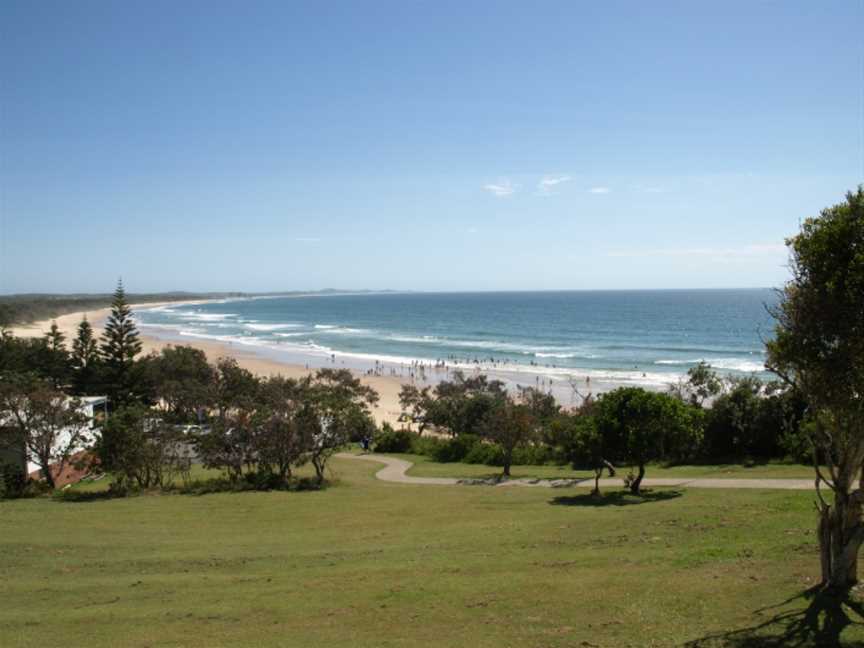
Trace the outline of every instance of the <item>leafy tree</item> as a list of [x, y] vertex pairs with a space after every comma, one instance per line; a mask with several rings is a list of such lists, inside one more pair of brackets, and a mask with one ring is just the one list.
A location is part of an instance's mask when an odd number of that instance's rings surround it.
[[761, 424], [762, 390], [764, 384], [756, 377], [745, 377], [732, 380], [730, 390], [715, 400], [708, 412], [704, 442], [705, 450], [709, 458], [727, 460], [749, 456], [763, 456], [772, 454], [770, 450], [766, 453], [765, 446], [770, 444], [770, 440], [766, 441], [763, 437], [766, 430]]
[[0, 335], [0, 380], [12, 380], [27, 375], [37, 377], [54, 382], [54, 378], [57, 374], [57, 356], [49, 347], [47, 341], [43, 338], [18, 338], [9, 334]]
[[592, 495], [600, 495], [599, 481], [605, 468], [610, 471], [610, 476], [614, 474], [606, 458], [611, 455], [604, 443], [604, 436], [599, 432], [596, 420], [593, 416], [572, 417], [572, 433], [568, 447], [568, 452], [571, 463], [575, 469], [587, 467], [593, 471], [595, 480]]
[[421, 432], [428, 424], [447, 431], [452, 435], [479, 434], [486, 417], [507, 395], [504, 385], [501, 381], [488, 379], [484, 374], [466, 378], [462, 372], [456, 370], [453, 381], [440, 381], [431, 394], [427, 388], [420, 392], [415, 388], [403, 389], [399, 397], [404, 407], [410, 407], [414, 417], [422, 421]]
[[646, 464], [656, 460], [673, 460], [694, 454], [700, 438], [699, 427], [691, 409], [679, 400], [666, 394], [649, 392], [640, 388], [618, 388], [603, 395], [598, 399], [595, 412], [597, 429], [602, 438], [602, 447], [621, 460], [629, 461], [638, 468], [638, 474], [630, 484], [631, 492], [639, 494]]
[[224, 470], [232, 482], [238, 482], [246, 475], [251, 475], [257, 466], [256, 433], [262, 417], [252, 408], [234, 408], [212, 422], [210, 431], [197, 437], [196, 442], [199, 455], [205, 468]]
[[298, 426], [304, 439], [304, 445], [308, 457], [315, 469], [318, 482], [323, 482], [326, 464], [330, 457], [347, 442], [351, 435], [352, 429], [359, 419], [370, 414], [369, 408], [378, 401], [378, 394], [373, 388], [364, 385], [349, 370], [321, 369], [310, 379], [304, 380], [300, 388], [304, 390], [302, 408], [298, 414]]
[[537, 422], [541, 426], [548, 426], [559, 414], [561, 409], [557, 402], [552, 394], [544, 392], [534, 387], [520, 387], [518, 396], [520, 402], [526, 406], [531, 415]]
[[0, 419], [6, 422], [2, 441], [3, 445], [23, 447], [28, 459], [39, 466], [43, 477], [50, 488], [55, 488], [55, 475], [62, 473], [72, 460], [74, 454], [84, 448], [89, 441], [90, 423], [81, 410], [81, 402], [76, 399], [71, 399], [44, 380], [23, 378], [15, 380], [0, 381]]
[[[323, 482], [327, 463], [330, 457], [349, 440], [359, 426], [365, 429], [369, 422], [369, 407], [379, 398], [374, 390], [364, 385], [347, 370], [323, 369], [300, 380], [273, 377], [265, 381], [259, 381], [230, 362], [221, 362], [217, 373], [219, 414], [213, 422], [211, 431], [198, 438], [199, 451], [205, 466], [226, 470], [232, 481], [256, 478], [269, 487], [285, 485], [295, 467], [311, 462], [315, 469], [318, 482]], [[240, 387], [241, 395], [223, 390], [228, 383]]]
[[262, 386], [262, 398], [266, 412], [255, 435], [256, 449], [259, 467], [274, 477], [279, 485], [285, 485], [292, 475], [292, 468], [299, 466], [306, 462], [305, 449], [300, 429], [299, 417], [304, 407], [303, 399], [305, 395], [301, 381], [276, 376], [269, 379]]
[[156, 400], [163, 407], [169, 421], [182, 423], [201, 422], [205, 410], [210, 404], [213, 391], [214, 371], [207, 361], [206, 355], [202, 350], [187, 346], [169, 346], [146, 357], [146, 371]]
[[85, 316], [79, 324], [76, 337], [73, 341], [70, 362], [72, 373], [72, 383], [73, 391], [78, 394], [89, 394], [94, 392], [98, 387], [100, 359], [97, 342], [92, 327]]
[[422, 435], [428, 424], [426, 417], [427, 413], [432, 405], [432, 400], [429, 387], [424, 387], [422, 390], [413, 385], [403, 385], [400, 390], [399, 400], [402, 412], [410, 417], [409, 430], [411, 423], [417, 423], [418, 427], [418, 433]]
[[708, 400], [716, 398], [724, 391], [726, 383], [711, 367], [708, 363], [701, 361], [687, 371], [687, 381], [682, 381], [670, 388], [670, 392], [681, 400], [688, 402], [695, 406], [702, 407]]
[[[809, 404], [811, 438], [818, 486], [825, 485], [834, 494], [831, 504], [819, 495], [819, 520], [818, 529], [823, 585], [828, 588], [846, 588], [857, 582], [858, 553], [864, 538], [862, 518], [864, 459], [864, 187], [859, 186], [857, 191], [848, 193], [844, 202], [823, 210], [818, 217], [805, 220], [799, 233], [788, 240], [792, 277], [780, 293], [780, 302], [773, 313], [776, 318], [775, 338], [767, 343], [768, 366], [803, 395]], [[827, 464], [827, 476], [819, 469], [819, 458]]]
[[495, 443], [501, 448], [503, 455], [503, 475], [508, 478], [511, 473], [511, 466], [515, 449], [526, 445], [536, 438], [536, 421], [528, 405], [514, 403], [510, 398], [498, 400], [496, 404], [487, 414], [481, 428], [483, 436]]
[[188, 480], [191, 464], [191, 445], [179, 428], [167, 424], [139, 404], [116, 410], [107, 420], [95, 445], [95, 452], [102, 470], [111, 473], [113, 478], [112, 487], [121, 492], [125, 491], [131, 486], [142, 488], [163, 488], [171, 484], [174, 478], [179, 475]]
[[109, 397], [120, 403], [128, 403], [135, 400], [135, 376], [133, 371], [134, 357], [141, 352], [142, 346], [130, 306], [127, 302], [122, 282], [120, 280], [114, 293], [110, 314], [105, 326], [100, 346], [101, 355], [107, 370]]
[[211, 386], [211, 394], [210, 399], [216, 410], [217, 417], [222, 420], [234, 409], [248, 409], [253, 408], [258, 397], [261, 386], [260, 380], [248, 370], [239, 366], [236, 360], [232, 358], [221, 358], [217, 361], [215, 373]]

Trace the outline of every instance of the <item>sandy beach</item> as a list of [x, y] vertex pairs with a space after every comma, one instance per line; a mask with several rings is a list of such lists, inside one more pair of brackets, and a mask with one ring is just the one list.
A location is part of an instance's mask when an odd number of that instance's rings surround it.
[[[214, 341], [190, 338], [181, 343], [204, 351], [211, 364], [223, 357], [235, 358], [239, 365], [259, 375], [281, 375], [294, 378], [302, 377], [314, 371], [315, 367], [308, 369], [303, 365], [292, 364], [260, 356], [235, 346]], [[68, 346], [76, 336], [79, 323], [85, 316], [93, 327], [96, 334], [100, 336], [110, 308], [64, 314], [52, 320], [38, 321], [30, 324], [12, 327], [11, 332], [18, 337], [42, 337], [54, 321], [66, 338]], [[398, 396], [403, 382], [407, 385], [408, 379], [403, 381], [400, 377], [367, 375], [361, 371], [352, 370], [365, 384], [371, 386], [378, 392], [380, 399], [372, 414], [378, 423], [388, 422], [395, 426], [401, 410]], [[162, 348], [177, 344], [141, 333], [142, 353], [159, 352]], [[137, 308], [153, 308], [162, 305], [177, 304], [177, 302], [131, 304], [133, 311]], [[184, 302], [184, 304], [200, 304], [206, 301]]]

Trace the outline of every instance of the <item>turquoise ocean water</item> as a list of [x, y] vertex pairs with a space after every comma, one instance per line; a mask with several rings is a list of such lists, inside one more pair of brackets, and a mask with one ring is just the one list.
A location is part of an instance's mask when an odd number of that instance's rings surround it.
[[363, 294], [245, 299], [152, 308], [137, 311], [138, 323], [146, 334], [179, 342], [196, 338], [218, 341], [269, 357], [312, 366], [342, 365], [362, 370], [377, 368], [382, 373], [404, 374], [412, 364], [444, 362], [448, 368], [494, 372], [517, 384], [559, 383], [577, 376], [601, 388], [630, 383], [658, 388], [675, 381], [700, 359], [708, 362], [719, 371], [737, 375], [764, 372], [763, 339], [771, 336], [772, 322], [764, 306], [775, 301], [771, 290], [590, 291], [544, 292]]

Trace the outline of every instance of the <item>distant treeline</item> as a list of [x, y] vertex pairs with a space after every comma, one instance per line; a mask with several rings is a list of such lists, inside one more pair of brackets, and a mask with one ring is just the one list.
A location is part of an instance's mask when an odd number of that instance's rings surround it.
[[[5, 327], [53, 318], [69, 313], [110, 307], [113, 294], [24, 294], [0, 296], [0, 327]], [[128, 294], [129, 303], [144, 303], [206, 299], [214, 299], [249, 296], [243, 293], [198, 293], [172, 292], [170, 293]]]
[[[113, 297], [112, 293], [96, 294], [51, 294], [30, 293], [0, 296], [0, 328], [54, 318], [70, 313], [110, 307]], [[289, 291], [258, 293], [228, 292], [195, 293], [178, 291], [162, 293], [125, 293], [129, 303], [177, 302], [210, 299], [289, 296], [385, 293], [395, 292], [390, 290], [375, 291], [371, 290], [348, 290], [328, 288], [320, 291]]]

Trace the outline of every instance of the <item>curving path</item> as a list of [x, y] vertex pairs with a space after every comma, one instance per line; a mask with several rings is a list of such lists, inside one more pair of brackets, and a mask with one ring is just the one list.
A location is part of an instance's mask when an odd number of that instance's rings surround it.
[[[792, 490], [813, 490], [815, 486], [813, 479], [702, 478], [652, 478], [646, 477], [641, 484], [646, 487], [670, 486], [675, 487], [726, 489], [769, 489]], [[376, 474], [376, 478], [383, 481], [395, 483], [431, 485], [453, 485], [478, 483], [478, 480], [451, 478], [409, 476], [405, 473], [413, 466], [412, 462], [398, 458], [377, 454], [357, 455], [346, 453], [340, 453], [335, 456], [344, 459], [351, 459], [377, 462], [385, 465]], [[500, 482], [495, 487], [509, 487], [513, 486], [558, 488], [569, 487], [593, 487], [594, 480], [590, 478], [582, 479], [517, 479]], [[600, 487], [623, 487], [623, 480], [616, 478], [605, 478], [600, 480]]]

